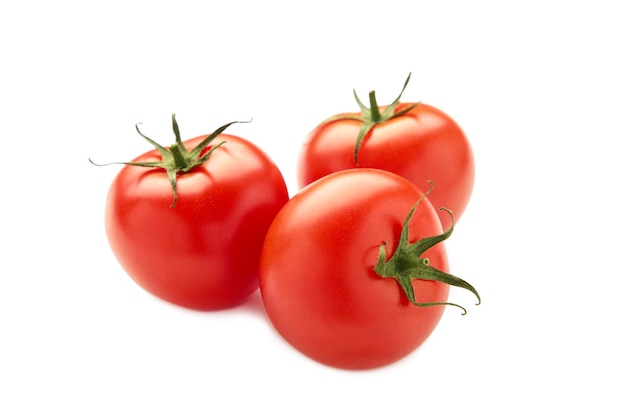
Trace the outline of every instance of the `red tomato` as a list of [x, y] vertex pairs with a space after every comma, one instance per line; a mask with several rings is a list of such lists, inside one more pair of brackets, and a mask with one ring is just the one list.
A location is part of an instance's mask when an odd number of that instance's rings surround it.
[[[352, 169], [331, 174], [304, 188], [283, 207], [268, 230], [260, 260], [260, 289], [268, 316], [279, 333], [294, 347], [311, 358], [329, 366], [350, 369], [368, 369], [386, 365], [405, 357], [423, 343], [435, 328], [441, 317], [448, 297], [449, 285], [437, 279], [475, 291], [469, 284], [448, 274], [448, 262], [444, 246], [438, 243], [446, 238], [453, 229], [444, 234], [437, 213], [420, 190], [407, 180], [393, 173], [376, 169]], [[419, 275], [422, 279], [412, 279]]]
[[[211, 143], [198, 149], [198, 157], [210, 155], [210, 159], [188, 170], [174, 175], [174, 183], [164, 168], [125, 165], [111, 184], [106, 205], [106, 232], [113, 252], [124, 269], [140, 286], [157, 297], [188, 308], [203, 310], [223, 309], [237, 305], [258, 288], [258, 262], [265, 233], [276, 214], [288, 199], [287, 187], [276, 165], [258, 147], [239, 137], [220, 133], [216, 136], [219, 141], [226, 141], [221, 146]], [[132, 163], [159, 164], [165, 159], [172, 160], [171, 155], [162, 156], [158, 148], [139, 156]], [[190, 149], [207, 139], [206, 135], [180, 143], [178, 129], [173, 118], [178, 145]]]
[[[402, 94], [390, 105], [378, 107], [374, 92], [370, 92], [371, 107], [367, 108], [357, 99], [362, 113], [346, 113], [337, 115], [320, 124], [309, 135], [301, 150], [298, 166], [298, 184], [302, 187], [323, 176], [336, 171], [358, 167], [373, 167], [393, 172], [408, 179], [421, 189], [428, 179], [433, 181], [438, 190], [429, 197], [435, 208], [445, 207], [452, 210], [457, 220], [461, 217], [470, 199], [474, 182], [474, 160], [470, 143], [457, 123], [445, 113], [427, 104], [415, 103], [399, 103]], [[450, 224], [444, 222], [445, 228]]]

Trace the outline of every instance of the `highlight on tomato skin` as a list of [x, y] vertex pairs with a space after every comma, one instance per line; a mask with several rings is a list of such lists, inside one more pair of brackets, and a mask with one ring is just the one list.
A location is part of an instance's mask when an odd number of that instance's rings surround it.
[[[361, 168], [340, 171], [327, 175], [305, 187], [281, 209], [272, 223], [265, 238], [260, 261], [260, 290], [268, 316], [280, 335], [296, 349], [311, 359], [331, 367], [354, 370], [371, 369], [389, 365], [409, 355], [426, 341], [437, 326], [448, 303], [449, 284], [431, 278], [431, 271], [425, 273], [427, 279], [402, 279], [413, 272], [419, 263], [436, 270], [447, 280], [462, 285], [469, 284], [449, 274], [449, 265], [443, 241], [450, 234], [443, 231], [438, 212], [420, 190], [408, 180], [388, 171], [377, 169]], [[376, 272], [377, 268], [385, 273], [383, 277]], [[404, 234], [407, 246], [402, 248]]]
[[[166, 149], [147, 138], [155, 147], [122, 167], [110, 186], [105, 209], [105, 225], [107, 238], [114, 255], [128, 275], [142, 288], [158, 298], [186, 308], [206, 311], [230, 308], [240, 304], [258, 288], [258, 264], [263, 241], [270, 224], [279, 210], [290, 199], [283, 176], [273, 161], [258, 147], [246, 139], [222, 132], [231, 124], [224, 125], [213, 133], [182, 141], [174, 116], [171, 116], [177, 143]], [[182, 153], [176, 157], [166, 154], [173, 148]]]
[[[299, 153], [297, 178], [300, 188], [330, 173], [350, 168], [377, 168], [393, 172], [413, 182], [418, 188], [423, 189], [425, 182], [431, 179], [437, 186], [437, 192], [428, 197], [436, 209], [443, 207], [452, 210], [457, 221], [462, 217], [472, 195], [475, 177], [475, 168], [473, 151], [469, 140], [457, 122], [447, 114], [434, 106], [419, 102], [404, 102], [400, 101], [410, 78], [410, 73], [399, 96], [390, 105], [378, 106], [374, 90], [369, 93], [370, 102], [367, 108], [354, 92], [360, 112], [350, 112], [334, 115], [323, 121], [310, 132]], [[450, 224], [448, 217], [442, 217], [444, 228]]]

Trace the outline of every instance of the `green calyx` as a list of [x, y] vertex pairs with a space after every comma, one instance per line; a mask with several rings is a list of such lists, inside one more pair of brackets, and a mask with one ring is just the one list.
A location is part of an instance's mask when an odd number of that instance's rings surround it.
[[450, 285], [467, 289], [473, 293], [478, 299], [477, 306], [481, 301], [480, 296], [474, 287], [464, 280], [430, 266], [428, 258], [421, 257], [428, 249], [445, 240], [451, 235], [454, 227], [454, 218], [452, 212], [445, 208], [439, 209], [447, 212], [451, 216], [452, 224], [448, 230], [440, 235], [423, 238], [413, 243], [408, 242], [408, 224], [415, 210], [423, 199], [429, 194], [433, 187], [432, 181], [431, 187], [417, 202], [412, 208], [404, 221], [398, 246], [391, 258], [387, 262], [385, 253], [386, 242], [381, 244], [378, 261], [373, 270], [382, 278], [393, 278], [398, 282], [410, 302], [419, 307], [428, 307], [438, 305], [451, 305], [462, 309], [464, 315], [468, 312], [465, 308], [457, 304], [446, 302], [434, 302], [422, 303], [416, 301], [412, 283], [413, 279], [437, 281]]
[[355, 120], [361, 123], [354, 150], [354, 159], [356, 164], [359, 165], [358, 155], [362, 142], [369, 132], [377, 125], [392, 119], [403, 115], [415, 108], [420, 103], [414, 103], [406, 107], [399, 111], [396, 111], [398, 105], [411, 77], [411, 72], [407, 78], [400, 93], [396, 99], [382, 111], [379, 106], [376, 99], [375, 91], [370, 91], [369, 96], [369, 101], [370, 107], [365, 106], [357, 95], [356, 90], [353, 90], [353, 94], [362, 113], [358, 116], [344, 115], [335, 116], [325, 120], [322, 124], [340, 120]]
[[244, 123], [235, 121], [228, 123], [222, 126], [209, 135], [200, 143], [192, 149], [188, 150], [183, 143], [177, 122], [173, 113], [172, 116], [172, 124], [176, 142], [168, 148], [162, 146], [142, 133], [139, 128], [139, 123], [135, 126], [138, 133], [158, 150], [161, 156], [161, 161], [137, 162], [117, 162], [106, 164], [95, 164], [90, 158], [89, 161], [93, 164], [99, 166], [115, 164], [121, 164], [152, 168], [160, 168], [165, 170], [169, 179], [173, 193], [173, 201], [170, 207], [175, 208], [178, 199], [177, 180], [178, 175], [189, 171], [198, 166], [203, 164], [208, 161], [214, 151], [227, 141], [222, 141], [217, 144], [212, 146], [207, 151], [207, 146], [219, 135], [231, 125], [235, 123]]

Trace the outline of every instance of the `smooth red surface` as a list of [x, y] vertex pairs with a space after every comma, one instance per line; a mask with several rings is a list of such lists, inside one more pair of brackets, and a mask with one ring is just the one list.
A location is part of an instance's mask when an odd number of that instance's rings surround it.
[[[370, 369], [393, 363], [412, 352], [425, 341], [437, 325], [444, 310], [443, 306], [421, 308], [410, 303], [396, 280], [381, 278], [373, 270], [378, 258], [379, 247], [383, 241], [387, 242], [387, 260], [391, 257], [400, 237], [402, 225], [411, 208], [423, 193], [407, 180], [389, 172], [372, 169], [355, 169], [338, 172], [325, 177], [305, 188], [283, 207], [269, 229], [262, 252], [260, 267], [260, 289], [267, 313], [278, 332], [292, 345], [310, 358], [330, 366], [349, 369]], [[442, 230], [438, 215], [426, 198], [418, 207], [410, 221], [409, 241], [440, 234]], [[417, 302], [447, 302], [449, 286], [438, 282], [413, 280]], [[444, 271], [449, 271], [444, 244], [438, 244], [425, 253], [432, 266]]]
[[[288, 199], [287, 187], [276, 165], [258, 147], [239, 137], [222, 134], [212, 142], [228, 141], [215, 151], [207, 162], [178, 177], [178, 201], [175, 208], [169, 208], [173, 200], [173, 192], [164, 170], [130, 166], [124, 166], [111, 185], [106, 206], [106, 232], [113, 252], [124, 269], [141, 287], [160, 298], [185, 307], [202, 310], [222, 309], [237, 305], [258, 288], [258, 262], [264, 236], [275, 215]], [[141, 156], [137, 160], [161, 160], [155, 149]], [[191, 149], [207, 136], [202, 136], [185, 142], [186, 149]]]
[[[375, 126], [360, 144], [358, 167], [383, 169], [407, 178], [419, 188], [425, 190], [429, 188], [427, 181], [432, 180], [436, 187], [428, 198], [436, 209], [445, 207], [453, 211], [456, 220], [460, 219], [469, 201], [473, 189], [474, 179], [474, 160], [470, 143], [457, 123], [446, 114], [432, 106], [420, 103], [415, 108], [403, 115]], [[323, 176], [336, 171], [357, 167], [354, 157], [354, 150], [361, 122], [351, 120], [339, 120], [320, 125], [311, 132], [301, 150], [298, 166], [298, 184], [302, 187]], [[411, 104], [401, 103], [395, 110], [399, 111]], [[450, 225], [449, 219], [443, 218], [445, 229]]]

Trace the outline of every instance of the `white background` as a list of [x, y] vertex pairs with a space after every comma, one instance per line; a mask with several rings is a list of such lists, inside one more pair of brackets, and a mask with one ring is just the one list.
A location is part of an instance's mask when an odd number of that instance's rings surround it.
[[[0, 328], [0, 416], [103, 416], [358, 415], [567, 415], [624, 415], [624, 332], [626, 275], [624, 271], [624, 143], [626, 139], [626, 27], [619, 1], [321, 1], [309, 2], [247, 1], [199, 2], [133, 1], [85, 2], [64, 0], [5, 2], [0, 6], [1, 231]], [[295, 351], [278, 337], [266, 318], [258, 293], [242, 306], [226, 312], [198, 313], [171, 306], [143, 292], [119, 267], [108, 246], [102, 223], [107, 188], [120, 167], [96, 168], [87, 162], [128, 160], [150, 148], [134, 131], [134, 123], [142, 122], [145, 133], [164, 144], [173, 142], [169, 116], [175, 112], [185, 138], [207, 133], [227, 121], [254, 119], [228, 129], [259, 144], [280, 166], [292, 194], [295, 190], [295, 161], [303, 138], [319, 121], [337, 112], [357, 110], [351, 91], [355, 87], [363, 99], [374, 88], [381, 105], [394, 99], [409, 72], [414, 73], [403, 98], [435, 105], [456, 119], [473, 143], [477, 168], [475, 193], [448, 246], [452, 272], [475, 284], [485, 303], [475, 308], [471, 294], [453, 290], [450, 299], [469, 306], [467, 317], [450, 307], [429, 341], [402, 362], [376, 371], [348, 372], [321, 366]]]

